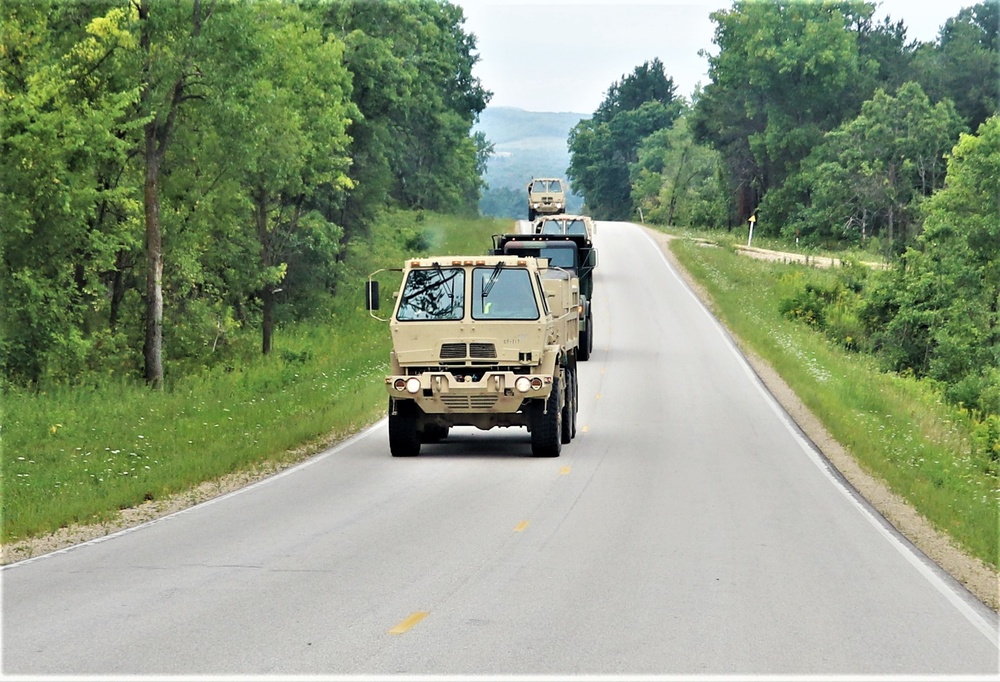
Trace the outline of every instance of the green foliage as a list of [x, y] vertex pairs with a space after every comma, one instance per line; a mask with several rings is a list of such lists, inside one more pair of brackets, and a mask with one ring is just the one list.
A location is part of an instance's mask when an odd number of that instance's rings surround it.
[[784, 228], [785, 235], [800, 234], [809, 242], [830, 239], [860, 243], [873, 236], [882, 237], [887, 245], [905, 245], [916, 234], [918, 202], [943, 185], [945, 172], [944, 155], [953, 145], [961, 129], [961, 122], [949, 99], [932, 106], [918, 84], [911, 82], [903, 85], [894, 97], [879, 90], [863, 104], [860, 115], [826, 134], [804, 163], [802, 171], [781, 189], [770, 193], [763, 200], [760, 210], [762, 216], [789, 216]]
[[674, 98], [675, 87], [658, 58], [638, 67], [621, 81], [613, 84], [592, 118], [581, 121], [570, 131], [569, 144], [571, 160], [567, 173], [576, 191], [584, 195], [589, 214], [598, 219], [626, 219], [633, 215], [631, 179], [631, 166], [638, 161], [639, 148], [645, 138], [657, 131], [671, 126], [682, 110], [682, 101]]
[[[470, 136], [471, 125], [489, 97], [471, 74], [475, 41], [463, 31], [460, 7], [440, 2], [229, 2], [216, 4], [195, 23], [190, 4], [153, 3], [124, 7], [120, 3], [15, 0], [0, 5], [0, 250], [0, 294], [6, 304], [0, 323], [0, 371], [7, 382], [44, 385], [133, 377], [150, 363], [143, 352], [146, 328], [156, 316], [145, 287], [153, 251], [146, 237], [147, 215], [162, 239], [163, 357], [171, 379], [245, 357], [250, 331], [260, 329], [266, 337], [286, 322], [323, 314], [346, 271], [347, 246], [356, 236], [365, 241], [379, 212], [394, 204], [438, 206], [475, 213], [488, 146], [485, 138]], [[148, 169], [156, 181], [144, 193]], [[419, 232], [409, 245], [422, 248]]]
[[715, 227], [725, 223], [726, 210], [719, 181], [720, 159], [718, 152], [693, 140], [688, 121], [688, 114], [684, 114], [669, 128], [661, 129], [644, 138], [640, 146], [637, 163], [632, 167], [632, 202], [648, 222], [659, 224], [698, 227]]

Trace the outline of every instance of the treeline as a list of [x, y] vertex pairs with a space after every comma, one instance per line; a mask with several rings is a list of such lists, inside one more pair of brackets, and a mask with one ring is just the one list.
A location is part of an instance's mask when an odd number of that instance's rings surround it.
[[476, 213], [489, 143], [469, 131], [491, 96], [472, 75], [476, 39], [464, 31], [460, 7], [436, 0], [249, 0], [158, 2], [151, 0], [12, 0], [0, 6], [0, 329], [0, 372], [10, 385], [42, 386], [107, 376], [135, 376], [161, 387], [167, 371], [183, 372], [229, 360], [252, 330], [259, 352], [269, 352], [275, 328], [280, 322], [324, 314], [344, 275], [346, 247], [365, 240], [382, 211], [397, 209]]
[[849, 268], [833, 291], [805, 291], [787, 305], [789, 312], [824, 329], [837, 344], [876, 355], [887, 370], [912, 374], [939, 383], [946, 398], [982, 417], [988, 446], [1000, 460], [1000, 119], [1000, 2], [988, 0], [964, 9], [945, 23], [935, 42], [908, 41], [903, 22], [874, 22], [875, 4], [870, 2], [735, 2], [730, 9], [714, 12], [716, 54], [709, 56], [709, 83], [688, 101], [676, 95], [674, 84], [659, 59], [645, 63], [613, 85], [591, 119], [583, 121], [571, 131], [569, 177], [596, 219], [639, 219], [662, 224], [745, 230], [751, 215], [756, 217], [755, 234], [796, 241], [801, 247], [851, 248], [882, 255], [892, 266], [886, 273]]

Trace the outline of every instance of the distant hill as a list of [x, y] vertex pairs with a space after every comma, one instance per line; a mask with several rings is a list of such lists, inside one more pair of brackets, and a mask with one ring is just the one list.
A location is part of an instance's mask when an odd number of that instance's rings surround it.
[[[581, 120], [589, 118], [589, 114], [565, 112], [533, 112], [511, 107], [486, 107], [472, 131], [481, 131], [494, 146], [494, 154], [488, 163], [485, 178], [488, 187], [480, 204], [482, 214], [519, 219], [526, 219], [526, 186], [531, 177], [556, 177], [565, 178], [570, 158], [567, 141], [570, 130]], [[577, 212], [582, 208], [583, 199], [572, 194], [569, 200], [569, 212]]]

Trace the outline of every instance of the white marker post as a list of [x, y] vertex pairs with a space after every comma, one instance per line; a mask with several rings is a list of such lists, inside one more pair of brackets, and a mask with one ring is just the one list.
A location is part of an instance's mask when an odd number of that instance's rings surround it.
[[754, 225], [757, 219], [755, 214], [752, 214], [749, 218], [749, 233], [748, 238], [747, 247], [750, 247], [751, 242], [753, 233]]

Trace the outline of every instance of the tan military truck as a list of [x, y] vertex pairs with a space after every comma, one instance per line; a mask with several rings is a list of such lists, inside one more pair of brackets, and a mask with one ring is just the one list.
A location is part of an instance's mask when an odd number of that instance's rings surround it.
[[[389, 375], [384, 379], [389, 397], [389, 443], [392, 456], [418, 456], [422, 444], [441, 441], [453, 426], [474, 426], [480, 429], [523, 426], [530, 432], [532, 455], [539, 457], [559, 457], [562, 445], [569, 443], [576, 434], [577, 390], [577, 348], [579, 341], [579, 279], [570, 271], [550, 266], [547, 259], [517, 256], [493, 255], [485, 256], [442, 256], [406, 260], [389, 322], [392, 344]], [[365, 296], [368, 311], [379, 310], [378, 281], [370, 275]]]
[[533, 222], [539, 214], [554, 214], [563, 213], [566, 208], [566, 194], [564, 181], [558, 178], [532, 178], [527, 185], [528, 199], [528, 220]]

